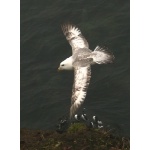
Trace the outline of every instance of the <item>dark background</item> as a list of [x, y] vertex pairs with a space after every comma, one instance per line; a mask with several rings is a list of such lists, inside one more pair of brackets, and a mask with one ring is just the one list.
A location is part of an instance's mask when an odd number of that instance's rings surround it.
[[92, 66], [92, 77], [85, 102], [83, 106], [87, 109], [87, 113], [91, 114], [95, 114], [106, 124], [116, 128], [125, 135], [129, 135], [130, 131], [130, 1], [112, 0], [109, 1], [103, 0], [42, 0], [44, 1], [37, 0], [21, 0], [21, 61], [20, 59], [21, 67], [21, 106], [20, 113], [21, 117], [20, 120], [21, 128], [40, 129], [53, 129], [59, 118], [70, 111], [70, 102], [73, 80], [73, 72], [64, 72], [58, 73], [57, 69], [61, 61], [62, 61], [71, 55], [71, 48], [64, 36], [61, 30], [61, 24], [67, 21], [70, 21], [79, 27], [89, 43], [90, 47], [92, 50], [98, 45], [107, 47], [115, 54], [115, 61], [113, 64], [105, 65], [98, 65]]

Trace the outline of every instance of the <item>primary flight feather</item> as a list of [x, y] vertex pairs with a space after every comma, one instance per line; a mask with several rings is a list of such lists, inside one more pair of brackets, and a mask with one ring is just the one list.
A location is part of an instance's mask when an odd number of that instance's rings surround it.
[[62, 29], [65, 36], [72, 48], [72, 56], [71, 56], [60, 63], [58, 70], [74, 70], [74, 82], [72, 90], [71, 104], [70, 111], [70, 119], [75, 114], [84, 101], [86, 96], [88, 86], [89, 86], [91, 75], [91, 65], [94, 64], [103, 64], [112, 63], [114, 58], [113, 54], [98, 46], [96, 47], [94, 51], [92, 51], [89, 49], [89, 45], [87, 41], [82, 34], [79, 28], [72, 24], [68, 23], [62, 25]]

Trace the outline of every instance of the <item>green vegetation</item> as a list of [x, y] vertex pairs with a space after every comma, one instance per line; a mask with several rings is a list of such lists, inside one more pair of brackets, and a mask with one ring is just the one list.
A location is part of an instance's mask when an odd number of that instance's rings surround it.
[[75, 123], [70, 126], [67, 131], [61, 134], [60, 134], [55, 131], [49, 131], [35, 130], [21, 129], [21, 134], [20, 132], [21, 138], [21, 150], [129, 150], [130, 148], [129, 139], [116, 135], [105, 129], [97, 129], [87, 128], [84, 124], [80, 123]]
[[75, 133], [82, 132], [86, 130], [86, 125], [82, 123], [76, 123], [74, 124], [73, 124], [68, 128], [67, 133]]

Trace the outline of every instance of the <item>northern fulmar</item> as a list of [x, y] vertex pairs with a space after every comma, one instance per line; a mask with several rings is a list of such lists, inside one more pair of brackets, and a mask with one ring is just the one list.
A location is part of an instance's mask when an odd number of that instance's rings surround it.
[[87, 91], [88, 86], [89, 86], [91, 75], [91, 65], [96, 64], [103, 64], [112, 63], [114, 59], [114, 55], [106, 50], [107, 49], [97, 46], [93, 51], [89, 49], [89, 45], [87, 41], [82, 34], [79, 28], [72, 24], [68, 23], [62, 25], [62, 29], [65, 36], [72, 48], [72, 56], [71, 56], [60, 63], [58, 70], [74, 70], [74, 82], [72, 90], [71, 104], [70, 111], [70, 118], [72, 118], [83, 103], [85, 99]]

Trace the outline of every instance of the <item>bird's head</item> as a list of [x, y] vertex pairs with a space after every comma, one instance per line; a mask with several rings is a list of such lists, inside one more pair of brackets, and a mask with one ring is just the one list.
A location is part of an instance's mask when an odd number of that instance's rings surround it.
[[59, 65], [58, 71], [65, 70], [73, 70], [72, 61], [72, 57], [70, 57], [66, 59], [60, 63], [60, 67]]

